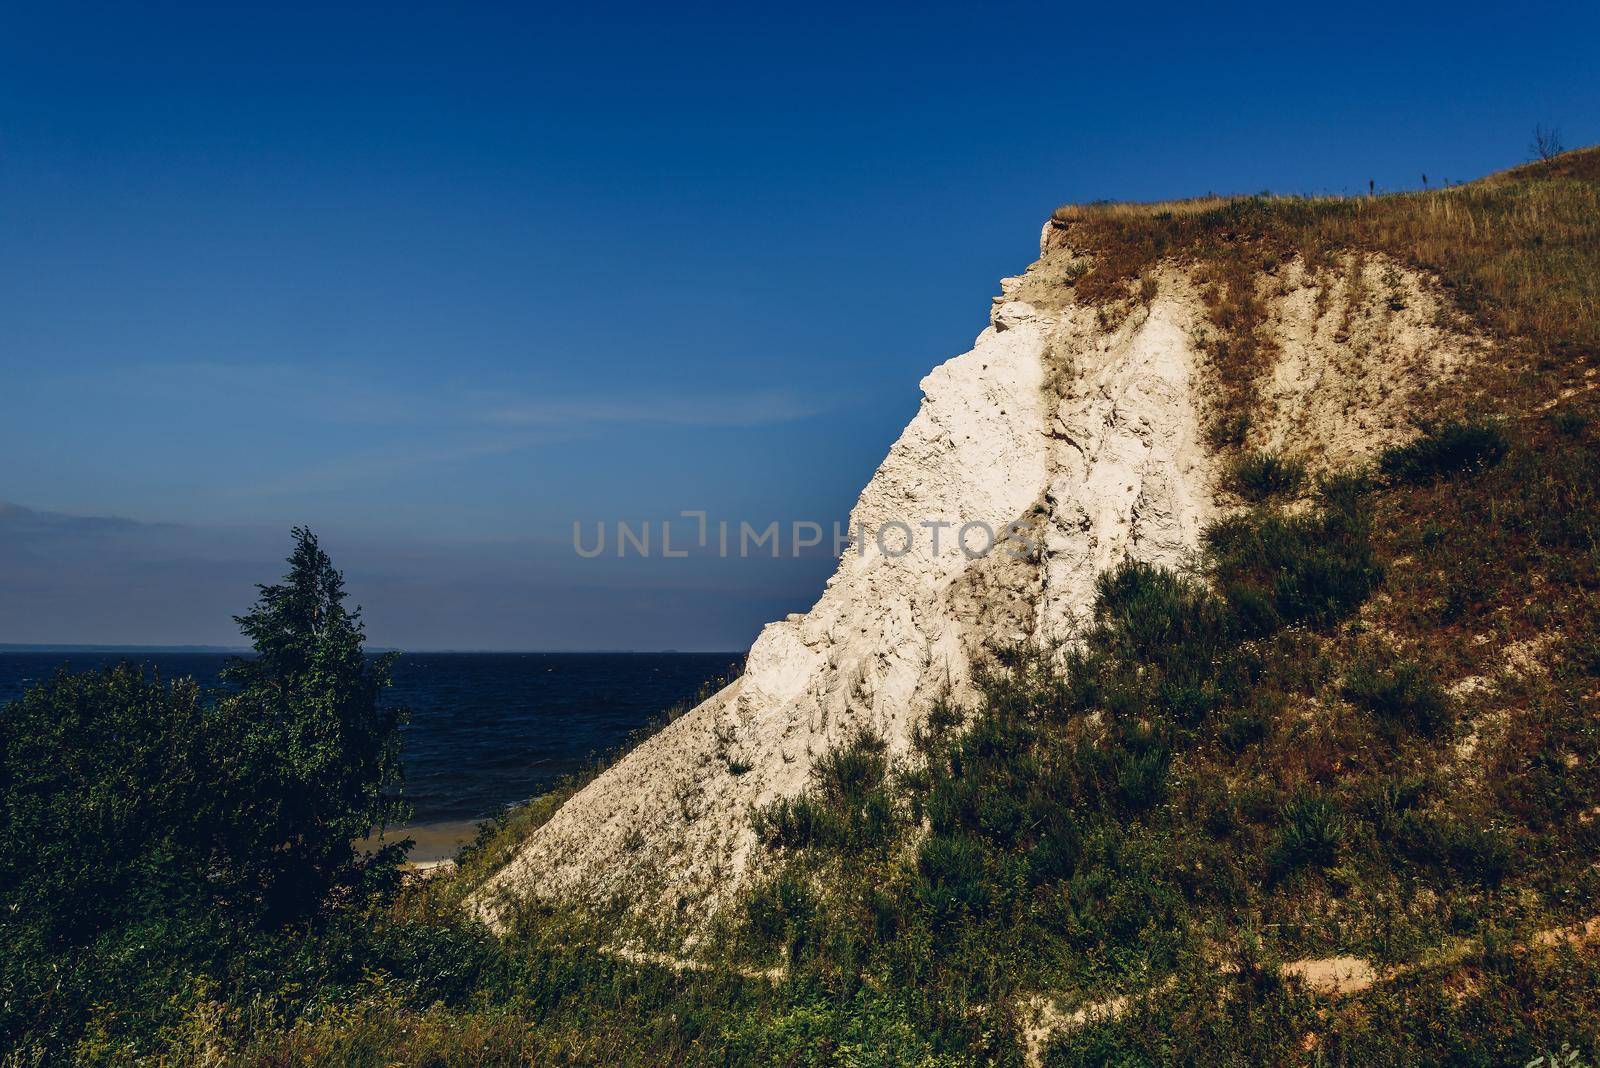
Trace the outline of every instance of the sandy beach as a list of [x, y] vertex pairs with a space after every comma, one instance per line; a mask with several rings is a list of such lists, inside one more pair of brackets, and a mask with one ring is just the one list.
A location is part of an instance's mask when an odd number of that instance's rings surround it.
[[453, 858], [462, 845], [473, 840], [477, 832], [478, 821], [450, 821], [389, 828], [382, 835], [362, 840], [360, 846], [365, 849], [409, 838], [415, 843], [407, 855], [408, 863], [421, 867], [431, 866], [439, 861]]

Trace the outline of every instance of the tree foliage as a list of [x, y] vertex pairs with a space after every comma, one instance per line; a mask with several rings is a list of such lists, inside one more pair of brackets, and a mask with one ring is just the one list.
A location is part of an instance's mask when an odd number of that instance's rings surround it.
[[254, 658], [233, 660], [223, 678], [239, 690], [228, 698], [240, 720], [247, 760], [262, 773], [255, 796], [240, 801], [251, 808], [266, 863], [257, 864], [262, 902], [273, 915], [290, 915], [314, 906], [332, 887], [349, 884], [368, 871], [388, 871], [402, 846], [390, 845], [378, 864], [362, 863], [351, 843], [402, 815], [393, 788], [399, 783], [399, 710], [380, 704], [395, 654], [369, 658], [363, 652], [364, 631], [359, 610], [346, 610], [342, 577], [309, 530], [297, 528], [287, 576], [280, 584], [260, 586], [258, 604], [236, 620], [255, 648]]
[[287, 922], [317, 919], [329, 902], [351, 901], [395, 876], [404, 842], [368, 856], [352, 843], [398, 815], [400, 710], [381, 704], [392, 657], [366, 657], [359, 611], [347, 611], [342, 579], [309, 531], [299, 528], [283, 583], [261, 586], [258, 603], [238, 620], [257, 655], [230, 663], [222, 690], [206, 694], [190, 679], [168, 681], [130, 664], [76, 674], [63, 670], [0, 711], [0, 1048], [22, 1034], [50, 1044], [97, 1004], [137, 997], [124, 989], [128, 983], [226, 956], [228, 941], [280, 929]]

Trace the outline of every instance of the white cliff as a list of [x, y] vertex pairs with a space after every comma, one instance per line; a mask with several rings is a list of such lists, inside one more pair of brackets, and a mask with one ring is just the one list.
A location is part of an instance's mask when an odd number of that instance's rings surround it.
[[[1184, 271], [1169, 265], [1156, 274], [1154, 297], [1132, 302], [1112, 320], [1075, 302], [1063, 270], [1073, 253], [1049, 248], [1026, 275], [1004, 281], [990, 321], [971, 351], [937, 367], [922, 381], [923, 403], [858, 499], [850, 525], [867, 536], [848, 550], [812, 610], [766, 626], [752, 648], [743, 677], [648, 740], [570, 799], [471, 900], [472, 907], [493, 924], [520, 898], [561, 898], [695, 920], [708, 914], [757, 868], [760, 857], [749, 814], [763, 803], [801, 791], [815, 758], [865, 725], [903, 753], [920, 718], [944, 690], [967, 697], [973, 661], [992, 643], [1069, 638], [1091, 604], [1095, 575], [1126, 557], [1179, 566], [1197, 545], [1202, 527], [1225, 503], [1202, 431], [1211, 394], [1199, 339], [1206, 328], [1203, 307]], [[1437, 308], [1418, 279], [1407, 277], [1410, 311], [1373, 314], [1363, 302], [1313, 297], [1320, 284], [1337, 298], [1340, 282], [1295, 276], [1269, 299], [1286, 355], [1263, 389], [1272, 406], [1262, 434], [1276, 445], [1287, 427], [1306, 422], [1319, 459], [1332, 460], [1406, 433], [1407, 375], [1436, 374], [1459, 358], [1462, 346], [1438, 333]], [[1380, 390], [1351, 370], [1350, 349], [1359, 343], [1399, 352]], [[989, 549], [986, 531], [1019, 534]]]

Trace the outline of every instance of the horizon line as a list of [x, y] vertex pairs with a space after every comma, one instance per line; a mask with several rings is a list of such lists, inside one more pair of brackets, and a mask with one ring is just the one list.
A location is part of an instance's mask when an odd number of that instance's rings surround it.
[[[470, 647], [412, 648], [393, 646], [364, 646], [363, 651], [369, 653], [435, 654], [508, 654], [573, 655], [713, 655], [724, 654], [743, 655], [747, 650], [725, 649], [684, 649], [592, 648], [562, 649]], [[188, 644], [84, 643], [14, 643], [0, 642], [0, 653], [17, 652], [58, 653], [77, 652], [174, 653], [178, 652], [228, 654], [245, 654], [253, 652], [253, 647], [192, 643]]]

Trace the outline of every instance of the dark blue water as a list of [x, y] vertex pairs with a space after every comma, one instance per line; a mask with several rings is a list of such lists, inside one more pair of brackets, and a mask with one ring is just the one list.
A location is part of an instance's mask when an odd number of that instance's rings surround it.
[[[689, 654], [431, 653], [403, 655], [396, 664], [387, 702], [412, 708], [404, 739], [405, 792], [417, 824], [483, 819], [538, 793], [557, 778], [579, 769], [595, 756], [608, 753], [670, 706], [693, 698], [702, 685], [727, 674], [737, 654]], [[125, 660], [156, 667], [166, 679], [190, 675], [205, 686], [214, 685], [228, 655], [208, 653], [0, 652], [0, 705], [68, 663], [76, 671]]]

